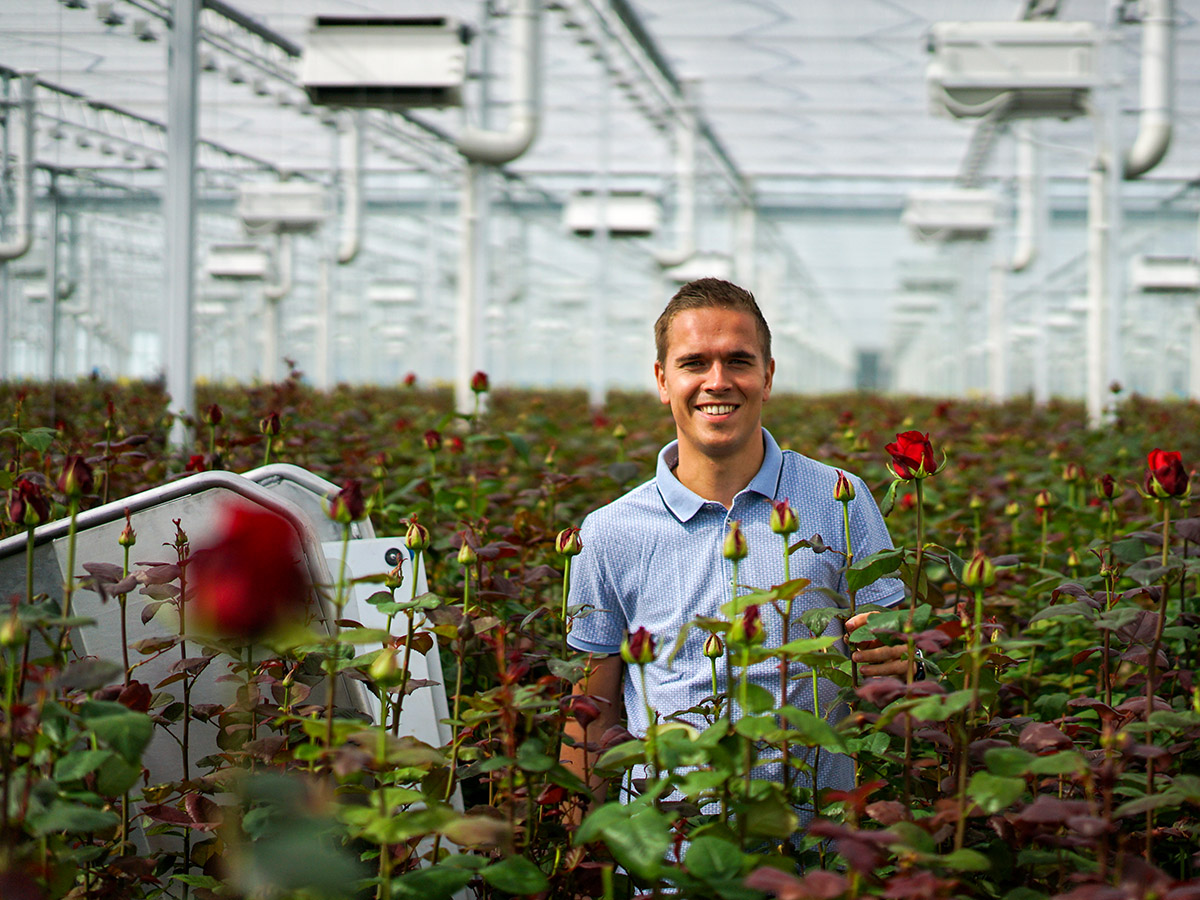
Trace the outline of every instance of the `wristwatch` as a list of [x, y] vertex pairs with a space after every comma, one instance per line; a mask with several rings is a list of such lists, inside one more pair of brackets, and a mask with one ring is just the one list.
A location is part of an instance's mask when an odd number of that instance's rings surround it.
[[918, 648], [914, 648], [915, 662], [913, 681], [922, 681], [926, 679], [926, 670], [922, 651]]

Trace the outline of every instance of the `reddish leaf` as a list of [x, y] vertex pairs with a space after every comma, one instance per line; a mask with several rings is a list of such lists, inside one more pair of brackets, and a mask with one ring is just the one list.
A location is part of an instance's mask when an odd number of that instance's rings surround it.
[[1019, 739], [1020, 748], [1035, 754], [1071, 749], [1073, 745], [1071, 739], [1057, 728], [1046, 723], [1032, 722], [1022, 730]]
[[152, 694], [148, 685], [136, 680], [130, 682], [128, 686], [123, 688], [117, 698], [118, 702], [132, 710], [140, 712], [148, 712], [151, 704]]

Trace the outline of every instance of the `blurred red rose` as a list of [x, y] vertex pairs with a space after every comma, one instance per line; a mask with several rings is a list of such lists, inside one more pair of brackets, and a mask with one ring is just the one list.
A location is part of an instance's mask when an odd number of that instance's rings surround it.
[[192, 554], [187, 570], [190, 599], [189, 609], [198, 624], [223, 636], [250, 639], [258, 638], [290, 618], [299, 618], [304, 614], [311, 592], [311, 585], [298, 537], [291, 525], [280, 514], [246, 503], [234, 502], [219, 511], [220, 521], [212, 541]]
[[484, 371], [476, 371], [471, 379], [470, 386], [471, 390], [476, 393], [483, 393], [489, 391], [489, 377]]
[[434, 452], [440, 448], [442, 441], [441, 433], [434, 429], [428, 429], [423, 436], [424, 444], [429, 451]]
[[417, 382], [417, 375], [413, 372], [409, 371], [403, 378], [403, 382], [406, 387], [414, 387]]
[[7, 509], [10, 520], [17, 526], [33, 527], [49, 520], [50, 506], [42, 488], [38, 483], [22, 475], [18, 479], [9, 493]]
[[65, 461], [57, 483], [58, 490], [67, 497], [78, 496], [89, 493], [93, 490], [94, 484], [93, 472], [91, 468], [81, 455], [69, 455]]
[[360, 480], [351, 478], [345, 481], [342, 488], [331, 500], [329, 512], [329, 517], [341, 524], [347, 525], [364, 517], [366, 504]]
[[462, 438], [457, 435], [453, 435], [447, 439], [446, 444], [449, 451], [454, 454], [462, 454], [465, 450], [465, 444]]

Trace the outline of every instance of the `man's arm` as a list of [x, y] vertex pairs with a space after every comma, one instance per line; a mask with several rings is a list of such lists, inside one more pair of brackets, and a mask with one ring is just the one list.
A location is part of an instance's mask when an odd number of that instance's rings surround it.
[[[859, 648], [852, 652], [852, 659], [860, 665], [859, 672], [865, 676], [890, 676], [902, 679], [907, 677], [909, 665], [907, 646], [903, 644], [882, 644], [877, 639], [853, 645]], [[847, 635], [863, 625], [877, 610], [854, 615], [845, 622], [844, 630]]]
[[586, 676], [574, 685], [572, 695], [590, 695], [598, 700], [599, 716], [584, 730], [574, 717], [568, 717], [564, 733], [576, 745], [570, 746], [564, 743], [561, 760], [564, 766], [582, 779], [588, 774], [588, 783], [593, 793], [593, 804], [603, 800], [608, 782], [594, 774], [595, 761], [601, 756], [600, 751], [586, 752], [583, 743], [597, 743], [606, 730], [620, 722], [623, 709], [622, 679], [624, 663], [618, 654], [591, 659]]

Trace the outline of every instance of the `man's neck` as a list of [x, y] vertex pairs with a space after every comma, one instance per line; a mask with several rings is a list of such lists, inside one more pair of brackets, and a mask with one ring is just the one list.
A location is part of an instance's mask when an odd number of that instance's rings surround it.
[[677, 478], [687, 488], [704, 499], [719, 502], [728, 509], [732, 507], [735, 496], [750, 483], [760, 470], [765, 454], [762, 440], [751, 444], [744, 453], [725, 458], [713, 458], [693, 450], [681, 441], [679, 445], [679, 462], [674, 471]]

